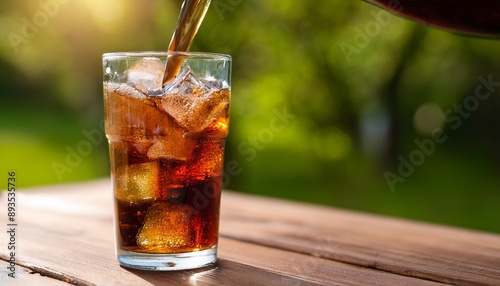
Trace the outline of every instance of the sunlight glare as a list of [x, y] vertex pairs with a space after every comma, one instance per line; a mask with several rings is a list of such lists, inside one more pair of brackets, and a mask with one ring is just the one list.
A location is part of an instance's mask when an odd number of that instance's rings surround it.
[[105, 31], [112, 31], [120, 23], [124, 16], [125, 12], [124, 2], [117, 0], [100, 1], [94, 0], [86, 1], [87, 7], [91, 13], [97, 26], [101, 29]]

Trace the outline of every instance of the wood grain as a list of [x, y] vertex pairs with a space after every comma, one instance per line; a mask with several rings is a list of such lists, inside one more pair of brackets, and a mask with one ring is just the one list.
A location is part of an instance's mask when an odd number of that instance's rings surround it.
[[223, 225], [221, 235], [232, 238], [307, 254], [398, 274], [458, 285], [500, 285], [500, 236], [493, 234], [422, 223], [317, 206], [238, 194], [229, 192], [224, 198], [222, 218]]
[[[198, 270], [170, 272], [152, 272], [131, 270], [120, 267], [116, 261], [114, 254], [114, 242], [112, 220], [113, 209], [109, 186], [106, 180], [87, 184], [62, 186], [39, 189], [35, 192], [18, 193], [18, 200], [23, 207], [19, 211], [17, 218], [20, 231], [18, 238], [20, 265], [42, 272], [53, 273], [62, 280], [66, 280], [78, 285], [161, 285], [170, 283], [176, 285], [362, 285], [368, 283], [375, 285], [395, 284], [400, 285], [443, 285], [437, 283], [341, 263], [332, 260], [237, 240], [224, 237], [220, 237], [219, 261], [216, 267]], [[5, 255], [4, 249], [0, 249], [0, 255]]]
[[[465, 285], [500, 285], [500, 235], [491, 234], [415, 222], [317, 206], [227, 192], [223, 195], [221, 223], [221, 237], [219, 241], [219, 262], [215, 268], [197, 270], [170, 272], [150, 272], [131, 270], [120, 267], [115, 258], [112, 219], [113, 208], [109, 179], [77, 184], [41, 187], [18, 193], [19, 210], [17, 218], [19, 227], [18, 243], [20, 247], [18, 259], [22, 266], [40, 272], [52, 273], [61, 279], [80, 285], [316, 285], [440, 285], [446, 284]], [[0, 246], [0, 257], [6, 257], [6, 248]]]
[[41, 274], [24, 267], [16, 266], [15, 278], [8, 277], [9, 271], [5, 269], [10, 265], [5, 261], [0, 259], [0, 285], [19, 286], [33, 285], [42, 286], [67, 286], [67, 283], [58, 278], [54, 278], [46, 276], [42, 276]]

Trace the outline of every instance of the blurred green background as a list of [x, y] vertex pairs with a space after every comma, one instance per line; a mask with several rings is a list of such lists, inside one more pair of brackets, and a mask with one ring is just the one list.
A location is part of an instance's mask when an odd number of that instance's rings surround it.
[[[399, 18], [361, 1], [214, 0], [190, 50], [232, 54], [233, 60], [231, 130], [227, 145], [226, 188], [253, 193], [500, 233], [500, 176], [500, 111], [499, 107], [500, 83], [500, 41], [467, 37], [433, 29]], [[18, 190], [31, 186], [87, 180], [109, 176], [107, 144], [102, 135], [102, 85], [101, 55], [106, 52], [142, 50], [165, 50], [175, 27], [181, 4], [180, 0], [119, 1], [71, 0], [44, 0], [40, 1], [3, 1], [0, 5], [0, 73], [1, 93], [0, 116], [0, 173], [6, 180], [8, 171], [17, 171]], [[491, 96], [479, 100], [476, 87], [482, 85], [480, 92]]]

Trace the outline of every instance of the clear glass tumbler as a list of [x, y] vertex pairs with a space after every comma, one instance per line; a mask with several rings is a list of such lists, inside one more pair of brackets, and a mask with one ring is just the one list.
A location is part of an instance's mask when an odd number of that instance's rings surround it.
[[[198, 268], [210, 265], [216, 261], [219, 224], [219, 213], [222, 182], [224, 148], [229, 126], [231, 59], [229, 55], [189, 52], [121, 52], [103, 54], [105, 129], [109, 144], [111, 174], [115, 201], [116, 250], [119, 263], [124, 266], [143, 270], [174, 270]], [[179, 64], [176, 76], [167, 83], [163, 82], [167, 62]]]

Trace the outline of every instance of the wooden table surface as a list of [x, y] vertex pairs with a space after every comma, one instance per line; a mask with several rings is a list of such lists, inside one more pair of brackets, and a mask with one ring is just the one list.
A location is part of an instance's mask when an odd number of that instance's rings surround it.
[[[196, 270], [168, 272], [150, 272], [121, 268], [116, 261], [114, 250], [113, 207], [110, 179], [73, 184], [39, 187], [17, 192], [16, 235], [16, 278], [8, 277], [7, 233], [3, 230], [0, 236], [0, 285], [110, 285], [450, 285], [500, 285], [500, 235], [417, 222], [281, 200], [248, 195], [225, 191], [222, 200], [218, 262], [214, 267]], [[2, 222], [7, 230], [7, 197], [5, 191], [2, 196]]]

